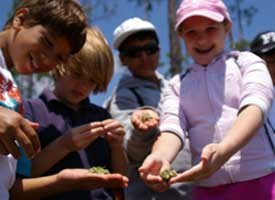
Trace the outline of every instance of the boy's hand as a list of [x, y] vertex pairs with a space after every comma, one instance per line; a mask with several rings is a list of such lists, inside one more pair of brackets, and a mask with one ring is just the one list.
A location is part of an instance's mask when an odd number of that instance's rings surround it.
[[124, 127], [123, 127], [121, 123], [116, 120], [112, 119], [108, 119], [103, 121], [102, 120], [102, 124], [104, 128], [105, 132], [105, 136], [106, 140], [110, 143], [111, 146], [122, 146], [123, 141], [125, 133]]
[[195, 181], [205, 179], [209, 177], [214, 173], [227, 161], [227, 156], [222, 152], [224, 152], [221, 144], [217, 144], [213, 143], [205, 146], [202, 151], [201, 157], [201, 161], [190, 169], [182, 173], [177, 175], [176, 177], [171, 178], [169, 182], [172, 184], [173, 183], [178, 182]]
[[82, 190], [91, 190], [99, 188], [124, 188], [128, 186], [128, 182], [129, 182], [128, 178], [120, 174], [99, 174], [91, 173], [89, 170], [85, 169], [66, 169], [64, 170], [63, 170], [57, 174], [57, 181], [65, 187], [73, 189]]
[[154, 128], [158, 125], [159, 121], [159, 117], [157, 113], [154, 111], [150, 109], [139, 109], [134, 111], [131, 117], [131, 122], [135, 128], [135, 129], [146, 132]]
[[93, 123], [86, 124], [73, 128], [72, 128], [67, 132], [61, 136], [60, 141], [61, 141], [61, 145], [70, 152], [80, 150], [85, 148], [92, 142], [105, 133], [104, 129], [101, 122], [91, 122]]
[[[40, 151], [40, 144], [38, 136], [35, 131], [29, 123], [28, 120], [24, 119], [20, 114], [12, 110], [0, 106], [0, 153], [6, 155], [10, 153], [16, 158], [19, 158], [20, 154], [19, 152], [18, 145], [23, 148], [27, 156], [31, 158]], [[15, 144], [18, 142], [19, 145]]]
[[150, 154], [144, 161], [142, 165], [139, 169], [141, 179], [143, 180], [145, 184], [154, 190], [161, 192], [162, 192], [168, 189], [169, 188], [169, 184], [164, 180], [162, 178], [160, 175], [161, 172], [166, 169], [170, 169], [170, 165], [169, 162], [153, 154]]

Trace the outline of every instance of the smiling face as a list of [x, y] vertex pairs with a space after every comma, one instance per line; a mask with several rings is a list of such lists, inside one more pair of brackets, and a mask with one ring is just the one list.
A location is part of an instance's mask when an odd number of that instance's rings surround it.
[[180, 26], [182, 31], [178, 34], [183, 38], [186, 48], [188, 52], [195, 62], [202, 65], [207, 65], [219, 54], [224, 50], [224, 45], [227, 34], [230, 29], [230, 23], [219, 23], [204, 17], [197, 16], [193, 16], [185, 20]]
[[[143, 78], [148, 79], [154, 78], [155, 76], [155, 70], [157, 69], [159, 61], [159, 50], [158, 45], [157, 45], [155, 40], [151, 38], [146, 38], [141, 40], [139, 39], [132, 39], [128, 40], [126, 45], [125, 43], [124, 47], [125, 51], [131, 52], [134, 49], [138, 51], [139, 52], [134, 54], [136, 55], [126, 55], [120, 54], [120, 58], [123, 65], [127, 66], [128, 68], [134, 76]], [[152, 44], [158, 48], [153, 50], [151, 50], [147, 48], [153, 45]]]
[[8, 43], [8, 52], [5, 57], [6, 57], [9, 68], [14, 67], [18, 73], [24, 74], [37, 73], [47, 72], [53, 68], [58, 64], [62, 63], [66, 61], [70, 54], [71, 48], [69, 43], [67, 39], [63, 36], [58, 36], [54, 34], [48, 29], [40, 25], [35, 25], [31, 26], [24, 22], [24, 16], [28, 10], [22, 10], [15, 15], [12, 25], [8, 30], [11, 34]]
[[39, 25], [28, 28], [24, 28], [20, 31], [18, 33], [11, 46], [10, 54], [13, 61], [14, 66], [17, 72], [24, 74], [37, 73], [47, 72], [56, 66], [56, 65], [66, 61], [70, 54], [70, 47], [68, 42], [66, 38], [60, 37], [55, 37], [48, 32], [45, 28]]

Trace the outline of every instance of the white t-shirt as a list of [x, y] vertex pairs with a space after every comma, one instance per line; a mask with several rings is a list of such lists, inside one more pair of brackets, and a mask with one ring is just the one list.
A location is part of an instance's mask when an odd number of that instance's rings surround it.
[[[11, 74], [7, 68], [1, 49], [0, 52], [0, 92], [1, 90], [0, 97], [0, 106], [6, 107], [13, 110], [18, 111], [22, 111], [21, 100], [21, 98], [16, 85], [13, 79]], [[6, 156], [0, 154], [0, 199], [3, 200], [8, 200], [9, 198], [9, 191], [13, 185], [15, 180], [16, 167], [17, 161], [11, 154]]]

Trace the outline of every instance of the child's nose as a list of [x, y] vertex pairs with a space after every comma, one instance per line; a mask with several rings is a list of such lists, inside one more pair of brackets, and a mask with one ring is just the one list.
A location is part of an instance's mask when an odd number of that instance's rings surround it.
[[200, 44], [204, 44], [209, 41], [209, 39], [205, 33], [198, 33], [196, 39], [197, 43]]

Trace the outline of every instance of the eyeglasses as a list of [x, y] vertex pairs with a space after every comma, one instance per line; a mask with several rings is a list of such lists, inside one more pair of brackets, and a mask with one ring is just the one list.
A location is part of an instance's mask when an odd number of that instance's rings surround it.
[[146, 44], [142, 46], [131, 46], [124, 48], [126, 49], [121, 50], [120, 54], [123, 56], [129, 57], [132, 58], [136, 58], [141, 56], [143, 51], [147, 56], [153, 55], [159, 51], [159, 46], [155, 43], [149, 43], [151, 44]]

